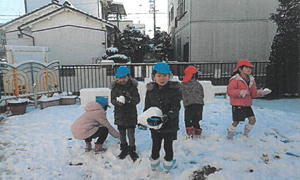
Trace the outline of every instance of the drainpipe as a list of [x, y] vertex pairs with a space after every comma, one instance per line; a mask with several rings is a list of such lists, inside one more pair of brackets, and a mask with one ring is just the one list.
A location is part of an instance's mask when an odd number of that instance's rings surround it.
[[33, 44], [34, 47], [35, 45], [35, 40], [33, 36], [23, 33], [21, 28], [19, 26], [18, 29], [21, 34], [26, 36], [32, 38]]
[[192, 36], [191, 38], [192, 34], [191, 35], [192, 31], [191, 28], [192, 22], [191, 23], [192, 19], [191, 17], [192, 15], [192, 1], [190, 1], [190, 9], [189, 22], [190, 20], [189, 24], [190, 22], [189, 29], [189, 35], [190, 33], [189, 42], [189, 60], [187, 61], [191, 62], [192, 58], [192, 57], [191, 54], [192, 56], [191, 50], [192, 52], [192, 43], [191, 45], [192, 41]]

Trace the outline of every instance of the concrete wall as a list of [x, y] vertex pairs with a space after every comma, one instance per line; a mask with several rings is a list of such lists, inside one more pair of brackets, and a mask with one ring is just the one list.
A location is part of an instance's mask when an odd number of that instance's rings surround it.
[[[108, 88], [86, 88], [80, 90], [80, 97], [81, 105], [85, 105], [90, 102], [95, 101], [96, 97], [107, 97], [110, 104], [110, 89]], [[199, 81], [203, 87], [204, 89], [204, 102], [206, 103], [215, 99], [215, 94], [218, 93], [226, 93], [227, 91], [227, 86], [213, 86], [210, 81]], [[151, 78], [145, 78], [145, 81], [141, 82], [140, 81], [138, 85], [138, 89], [140, 96], [140, 104], [144, 104], [146, 92], [147, 91], [146, 86], [147, 83], [151, 82]], [[174, 81], [179, 81], [178, 77], [174, 75], [173, 80]]]
[[[223, 1], [215, 0], [199, 0], [195, 1], [191, 0], [185, 0], [185, 8], [186, 14], [178, 20], [176, 29], [174, 19], [168, 29], [172, 32], [174, 45], [174, 60], [183, 61], [183, 47], [186, 42], [190, 43], [189, 61], [194, 62], [235, 62], [239, 60], [248, 58], [252, 61], [268, 60], [271, 49], [271, 45], [276, 31], [276, 25], [269, 20], [271, 13], [275, 13], [278, 6], [278, 0], [250, 0], [221, 0]], [[169, 0], [169, 12], [172, 6], [174, 6], [174, 16], [177, 15], [178, 0]], [[177, 43], [180, 36], [181, 40], [181, 48], [178, 48]]]

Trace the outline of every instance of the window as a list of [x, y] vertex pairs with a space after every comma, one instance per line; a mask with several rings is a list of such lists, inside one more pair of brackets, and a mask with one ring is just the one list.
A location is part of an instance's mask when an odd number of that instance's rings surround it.
[[169, 13], [169, 25], [170, 25], [174, 18], [174, 8], [173, 5]]
[[179, 20], [184, 16], [185, 12], [185, 0], [178, 0], [177, 15], [177, 19]]

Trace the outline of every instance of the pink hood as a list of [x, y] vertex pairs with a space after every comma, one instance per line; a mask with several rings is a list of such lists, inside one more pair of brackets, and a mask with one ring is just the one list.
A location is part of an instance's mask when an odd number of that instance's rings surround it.
[[108, 128], [109, 132], [112, 136], [116, 138], [120, 136], [117, 130], [111, 126], [111, 125], [108, 121], [106, 116], [106, 112], [99, 103], [95, 102], [91, 102], [86, 105], [85, 110], [86, 112], [75, 121], [71, 128], [72, 133], [74, 136], [74, 138], [83, 140], [91, 136], [97, 131], [99, 127], [104, 127]]

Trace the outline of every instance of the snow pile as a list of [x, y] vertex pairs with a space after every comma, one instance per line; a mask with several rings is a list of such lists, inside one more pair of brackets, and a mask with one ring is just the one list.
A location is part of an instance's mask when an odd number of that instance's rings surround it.
[[[250, 133], [248, 141], [242, 141], [242, 135], [243, 129], [247, 121], [239, 125], [233, 142], [226, 140], [226, 132], [232, 122], [231, 117], [231, 107], [228, 101], [223, 99], [219, 99], [205, 105], [201, 125], [203, 129], [202, 139], [186, 139], [184, 123], [184, 111], [182, 107], [180, 114], [180, 129], [178, 133], [178, 138], [174, 143], [174, 157], [178, 160], [173, 171], [173, 179], [179, 180], [186, 179], [196, 179], [221, 180], [258, 179], [271, 180], [275, 179], [294, 180], [299, 178], [300, 159], [296, 157], [287, 155], [286, 152], [300, 154], [300, 135], [299, 112], [300, 100], [283, 100], [273, 101], [255, 100], [253, 108], [258, 122]], [[74, 105], [70, 106], [61, 106], [49, 107], [43, 110], [28, 107], [26, 115], [12, 116], [0, 121], [0, 179], [93, 179], [113, 180], [126, 179], [148, 179], [147, 175], [150, 169], [149, 158], [151, 151], [151, 136], [149, 131], [136, 130], [136, 146], [140, 159], [133, 163], [129, 156], [122, 160], [117, 158], [120, 152], [118, 140], [109, 135], [104, 147], [108, 148], [107, 152], [96, 155], [92, 152], [84, 154], [84, 141], [74, 139], [70, 129], [75, 119], [84, 113], [84, 106]], [[113, 124], [113, 115], [114, 107], [108, 109], [107, 113], [109, 121]], [[138, 104], [138, 113], [141, 114], [145, 104]], [[161, 150], [161, 161], [165, 151]]]

